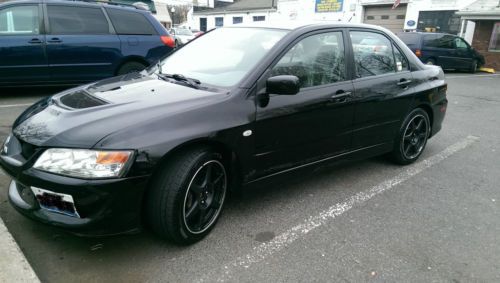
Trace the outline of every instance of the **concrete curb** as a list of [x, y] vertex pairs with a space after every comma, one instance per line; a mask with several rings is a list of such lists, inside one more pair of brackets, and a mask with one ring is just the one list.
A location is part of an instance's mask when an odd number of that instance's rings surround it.
[[0, 217], [0, 282], [28, 282], [39, 283], [40, 281], [12, 236], [4, 224], [3, 220]]

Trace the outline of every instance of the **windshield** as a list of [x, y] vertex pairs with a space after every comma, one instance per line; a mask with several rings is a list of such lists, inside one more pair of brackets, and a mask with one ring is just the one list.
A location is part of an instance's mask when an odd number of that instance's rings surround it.
[[191, 36], [193, 35], [191, 31], [188, 29], [176, 29], [175, 32], [178, 35], [184, 35]]
[[165, 59], [161, 63], [161, 69], [163, 73], [174, 74], [181, 74], [186, 77], [196, 79], [204, 83], [216, 86], [225, 87], [229, 87], [238, 83], [267, 53], [288, 31], [284, 30], [257, 28], [220, 28], [200, 37], [177, 51]]

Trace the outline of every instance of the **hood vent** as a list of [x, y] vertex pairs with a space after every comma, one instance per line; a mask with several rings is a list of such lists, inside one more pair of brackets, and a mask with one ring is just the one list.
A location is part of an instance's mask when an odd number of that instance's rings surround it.
[[75, 92], [65, 95], [60, 98], [60, 102], [64, 105], [76, 109], [81, 109], [99, 106], [104, 105], [109, 103], [103, 100], [92, 95], [84, 90], [80, 90]]

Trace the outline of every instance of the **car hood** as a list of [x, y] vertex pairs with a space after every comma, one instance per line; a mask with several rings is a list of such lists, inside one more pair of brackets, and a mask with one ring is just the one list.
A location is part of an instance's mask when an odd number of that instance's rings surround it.
[[197, 89], [174, 83], [168, 82], [158, 79], [156, 75], [141, 75], [135, 74], [108, 79], [92, 84], [62, 92], [39, 102], [27, 109], [15, 122], [13, 128], [14, 134], [23, 141], [38, 146], [48, 147], [52, 146], [57, 147], [91, 148], [100, 140], [113, 133], [142, 124], [168, 118], [170, 116], [179, 115], [188, 110], [194, 110], [209, 104], [216, 103], [227, 97], [226, 92], [219, 92]]

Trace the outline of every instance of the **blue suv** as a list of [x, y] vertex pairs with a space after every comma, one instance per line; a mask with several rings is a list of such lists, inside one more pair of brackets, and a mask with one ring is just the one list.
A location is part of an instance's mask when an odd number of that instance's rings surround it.
[[175, 42], [162, 25], [154, 18], [150, 12], [142, 9], [109, 3], [70, 1], [33, 0], [8, 2], [0, 5], [0, 86], [52, 85], [57, 84], [66, 84], [71, 85], [88, 82], [141, 70], [165, 56], [174, 49]]

